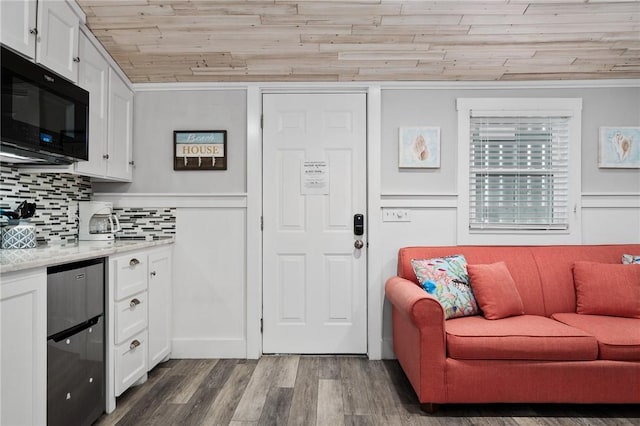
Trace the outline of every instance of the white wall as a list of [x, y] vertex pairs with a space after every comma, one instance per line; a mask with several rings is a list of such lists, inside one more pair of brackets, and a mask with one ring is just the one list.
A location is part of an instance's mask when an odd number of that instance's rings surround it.
[[[259, 121], [259, 95], [248, 105], [245, 91], [235, 86], [227, 90], [173, 90], [154, 87], [158, 90], [136, 92], [134, 123], [134, 155], [137, 165], [133, 184], [94, 184], [94, 192], [122, 193], [109, 195], [116, 203], [138, 203], [178, 206], [175, 271], [174, 334], [174, 357], [245, 357], [247, 352], [246, 298], [259, 297], [259, 283], [247, 283], [247, 272], [261, 268], [260, 259], [247, 258], [247, 226], [257, 218], [247, 217], [247, 203], [261, 194], [246, 193], [247, 175], [260, 174], [260, 170], [246, 170], [247, 121]], [[578, 82], [566, 82], [566, 88], [560, 88], [565, 83], [547, 84], [550, 88], [501, 85], [488, 89], [486, 83], [480, 89], [468, 84], [428, 85], [409, 87], [382, 88], [380, 128], [380, 164], [369, 164], [380, 169], [380, 192], [367, 194], [383, 208], [404, 208], [409, 210], [412, 221], [401, 223], [382, 222], [382, 211], [369, 211], [369, 228], [378, 233], [368, 237], [376, 243], [369, 247], [370, 259], [377, 259], [369, 268], [370, 278], [369, 291], [382, 295], [385, 279], [395, 273], [397, 249], [407, 245], [456, 245], [457, 167], [457, 131], [455, 99], [461, 97], [577, 97], [583, 98], [582, 211], [582, 237], [584, 244], [640, 242], [640, 169], [597, 169], [598, 126], [640, 126], [640, 86], [631, 84], [627, 87], [577, 88]], [[176, 129], [229, 129], [229, 170], [225, 172], [172, 172], [172, 132]], [[441, 168], [428, 170], [399, 170], [397, 166], [398, 127], [413, 125], [437, 126], [441, 128], [442, 149]], [[382, 298], [374, 297], [370, 328], [382, 330], [379, 336], [369, 336], [369, 351], [372, 356], [392, 357], [390, 307]]]

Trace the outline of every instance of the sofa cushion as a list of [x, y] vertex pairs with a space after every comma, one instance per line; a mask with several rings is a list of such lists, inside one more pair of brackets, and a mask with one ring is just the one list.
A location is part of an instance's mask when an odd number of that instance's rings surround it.
[[573, 268], [574, 282], [576, 293], [577, 304], [576, 313], [583, 314], [606, 315], [623, 317], [640, 318], [640, 265], [607, 264], [594, 262], [576, 261]]
[[476, 315], [479, 311], [478, 306], [469, 282], [469, 278], [466, 267], [467, 265], [465, 257], [461, 255], [454, 255], [439, 258], [411, 260], [418, 281], [422, 288], [437, 299], [443, 307], [446, 319], [470, 315]]
[[597, 339], [586, 332], [559, 322], [547, 317], [531, 315], [521, 315], [495, 320], [488, 320], [480, 316], [459, 318], [445, 321], [447, 352], [449, 357], [457, 359], [470, 359], [493, 360], [499, 359], [516, 360], [597, 360], [598, 348]]
[[598, 340], [599, 354], [599, 358], [609, 360], [640, 361], [640, 319], [593, 315], [587, 315], [572, 313], [557, 313], [552, 315], [552, 318], [563, 323], [586, 332], [594, 336]]
[[622, 263], [625, 264], [640, 264], [640, 255], [636, 255], [624, 254], [622, 257]]
[[476, 264], [467, 266], [471, 286], [485, 318], [490, 319], [498, 319], [516, 315], [520, 315], [524, 314], [524, 310], [522, 301], [509, 270], [504, 262], [499, 262], [491, 264]]

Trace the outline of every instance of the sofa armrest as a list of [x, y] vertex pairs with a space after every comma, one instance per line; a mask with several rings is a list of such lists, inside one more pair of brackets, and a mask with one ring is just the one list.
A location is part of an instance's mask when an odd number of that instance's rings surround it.
[[385, 285], [385, 290], [386, 296], [399, 313], [412, 321], [419, 329], [423, 325], [431, 325], [440, 324], [444, 329], [444, 311], [441, 304], [432, 296], [414, 283], [397, 275], [388, 279]]
[[388, 279], [385, 285], [385, 293], [392, 305], [393, 345], [396, 356], [399, 362], [412, 385], [421, 403], [442, 403], [446, 402], [445, 364], [446, 360], [446, 340], [444, 311], [441, 304], [432, 296], [412, 282], [401, 277], [396, 276]]

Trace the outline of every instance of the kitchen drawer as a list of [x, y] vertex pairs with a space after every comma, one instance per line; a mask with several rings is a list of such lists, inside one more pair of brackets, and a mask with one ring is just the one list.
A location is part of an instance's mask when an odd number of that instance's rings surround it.
[[133, 384], [141, 378], [145, 376], [147, 372], [147, 355], [148, 351], [147, 340], [147, 334], [146, 330], [129, 339], [122, 344], [117, 346], [114, 351], [115, 365], [115, 395], [119, 396]]
[[125, 298], [147, 289], [147, 256], [133, 253], [129, 255], [116, 258], [112, 260], [115, 266], [115, 296], [116, 300], [121, 300]]
[[127, 339], [143, 330], [147, 328], [148, 308], [148, 293], [145, 291], [129, 297], [119, 302], [115, 303], [116, 310], [115, 315], [115, 344], [123, 343]]

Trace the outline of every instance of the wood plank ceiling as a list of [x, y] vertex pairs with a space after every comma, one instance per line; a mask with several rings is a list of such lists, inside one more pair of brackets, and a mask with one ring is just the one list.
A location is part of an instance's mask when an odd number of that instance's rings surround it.
[[230, 1], [194, 0], [78, 0], [87, 15], [87, 24], [133, 82], [202, 81], [282, 82], [347, 81], [501, 80], [594, 79], [640, 78], [640, 1], [572, 0], [395, 1], [391, 0], [319, 1], [242, 0]]

